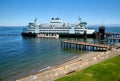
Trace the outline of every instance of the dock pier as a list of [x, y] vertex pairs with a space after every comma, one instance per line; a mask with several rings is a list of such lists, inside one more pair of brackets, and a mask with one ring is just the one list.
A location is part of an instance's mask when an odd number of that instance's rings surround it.
[[107, 37], [105, 38], [109, 37], [120, 38], [120, 32], [106, 32], [104, 37]]
[[105, 33], [105, 36], [104, 37], [106, 38], [106, 42], [112, 44], [117, 43], [115, 42], [120, 43], [120, 32], [112, 32], [110, 33]]
[[111, 44], [115, 42], [119, 42], [120, 44], [120, 38], [111, 37], [107, 37], [106, 39], [107, 43], [111, 43]]
[[105, 51], [110, 50], [111, 46], [110, 48], [110, 45], [97, 44], [93, 44], [84, 42], [77, 42], [65, 40], [61, 42], [61, 48], [66, 49], [72, 49], [84, 51]]

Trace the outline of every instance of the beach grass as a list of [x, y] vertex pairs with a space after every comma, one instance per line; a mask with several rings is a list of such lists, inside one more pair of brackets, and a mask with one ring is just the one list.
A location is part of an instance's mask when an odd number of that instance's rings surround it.
[[65, 76], [65, 77], [55, 80], [56, 81], [120, 81], [120, 55], [117, 56], [112, 58], [104, 62], [99, 63], [89, 67], [85, 69], [78, 72], [73, 73]]

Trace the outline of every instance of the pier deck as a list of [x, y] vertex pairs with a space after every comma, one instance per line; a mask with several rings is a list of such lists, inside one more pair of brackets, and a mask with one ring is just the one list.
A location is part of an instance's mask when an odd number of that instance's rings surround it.
[[106, 32], [105, 35], [105, 37], [109, 37], [120, 38], [120, 32]]
[[65, 40], [61, 42], [61, 47], [65, 49], [74, 49], [78, 50], [91, 51], [106, 51], [110, 49], [110, 45], [96, 44], [89, 43], [83, 42], [78, 42]]

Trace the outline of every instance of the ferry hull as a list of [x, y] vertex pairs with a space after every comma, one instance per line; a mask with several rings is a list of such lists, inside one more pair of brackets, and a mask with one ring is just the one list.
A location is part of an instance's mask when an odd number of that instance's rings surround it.
[[[86, 38], [96, 38], [96, 36], [93, 32], [93, 34], [85, 34], [87, 35], [81, 34], [58, 34], [60, 38], [61, 37], [67, 37], [80, 38], [84, 38], [86, 35]], [[27, 37], [38, 37], [38, 34], [34, 33], [22, 33], [22, 36]], [[45, 36], [46, 38], [46, 35]], [[49, 36], [48, 37], [49, 39]]]
[[[59, 37], [68, 37], [81, 38], [85, 38], [85, 35], [83, 34], [60, 34]], [[86, 38], [95, 38], [96, 37], [94, 33], [92, 34], [88, 34], [87, 33]]]
[[34, 33], [22, 33], [22, 36], [29, 37], [36, 37], [38, 35]]

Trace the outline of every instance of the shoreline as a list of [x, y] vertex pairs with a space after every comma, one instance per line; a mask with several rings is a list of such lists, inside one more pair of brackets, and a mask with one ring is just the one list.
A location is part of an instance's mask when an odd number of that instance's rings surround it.
[[63, 63], [62, 63], [58, 65], [45, 67], [48, 68], [35, 74], [31, 74], [30, 76], [27, 76], [17, 80], [15, 81], [52, 81], [59, 78], [64, 77], [64, 76], [74, 72], [79, 71], [94, 64], [96, 64], [100, 62], [102, 62], [115, 56], [119, 55], [120, 51], [120, 49], [111, 48], [113, 49], [106, 52], [88, 52], [87, 54], [83, 55], [77, 57], [77, 56], [70, 59], [69, 59]]
[[38, 67], [31, 70], [23, 71], [19, 73], [19, 72], [15, 74], [4, 78], [0, 78], [0, 81], [17, 81], [15, 80], [19, 79], [33, 75], [44, 72], [45, 71], [49, 70], [63, 64], [72, 60], [76, 58], [85, 54], [87, 54], [87, 52], [82, 52], [82, 54], [81, 52], [79, 56], [77, 55], [63, 61], [61, 61], [52, 65], [44, 66], [46, 67], [40, 68]]

